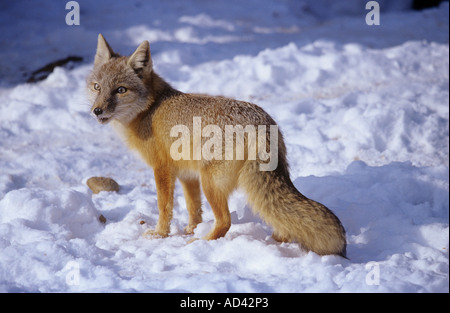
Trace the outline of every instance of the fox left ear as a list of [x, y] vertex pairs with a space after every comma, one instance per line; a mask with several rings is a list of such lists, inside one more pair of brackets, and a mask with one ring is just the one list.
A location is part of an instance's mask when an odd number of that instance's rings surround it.
[[105, 39], [102, 35], [103, 34], [99, 34], [98, 37], [98, 41], [96, 54], [94, 62], [94, 67], [97, 67], [105, 63], [111, 59], [111, 58], [116, 55]]
[[152, 62], [150, 50], [150, 46], [148, 41], [144, 41], [129, 58], [127, 62], [127, 66], [128, 65], [136, 71], [142, 71], [142, 70], [150, 72], [152, 69]]

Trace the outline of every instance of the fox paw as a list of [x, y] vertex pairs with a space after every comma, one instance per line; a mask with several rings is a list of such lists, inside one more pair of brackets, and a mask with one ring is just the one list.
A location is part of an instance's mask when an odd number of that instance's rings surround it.
[[284, 242], [290, 242], [290, 240], [286, 237], [278, 233], [274, 232], [273, 231], [272, 237], [275, 241], [283, 243]]
[[194, 231], [197, 225], [189, 225], [184, 228], [184, 233], [187, 235], [193, 235], [194, 233]]
[[143, 237], [147, 239], [155, 239], [168, 237], [168, 233], [162, 233], [155, 230], [148, 230], [143, 233]]

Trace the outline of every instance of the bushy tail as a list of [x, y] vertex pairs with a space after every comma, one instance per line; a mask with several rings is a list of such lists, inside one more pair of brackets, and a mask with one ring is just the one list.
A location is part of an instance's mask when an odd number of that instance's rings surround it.
[[254, 212], [261, 216], [263, 220], [274, 228], [273, 237], [279, 241], [294, 241], [301, 244], [302, 248], [312, 251], [320, 255], [335, 254], [346, 257], [346, 244], [345, 231], [339, 219], [325, 206], [302, 195], [295, 187], [289, 177], [287, 165], [282, 159], [275, 171], [260, 171], [258, 161], [247, 161], [241, 170], [239, 178], [239, 185], [246, 193]]

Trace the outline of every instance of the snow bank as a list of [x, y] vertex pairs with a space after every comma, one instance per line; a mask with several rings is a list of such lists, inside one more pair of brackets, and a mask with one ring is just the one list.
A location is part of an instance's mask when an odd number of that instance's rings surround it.
[[[54, 192], [37, 189], [20, 189], [9, 192], [2, 200], [0, 207], [0, 223], [7, 224], [22, 224], [33, 229], [48, 230], [66, 238], [71, 238], [88, 236], [98, 230], [97, 214], [92, 202], [84, 194], [71, 190], [61, 190]], [[24, 236], [23, 240], [28, 240]]]

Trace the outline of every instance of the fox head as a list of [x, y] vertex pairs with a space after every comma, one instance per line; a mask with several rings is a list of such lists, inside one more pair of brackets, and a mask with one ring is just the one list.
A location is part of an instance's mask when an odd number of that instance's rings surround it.
[[140, 113], [144, 111], [148, 108], [148, 103], [147, 99], [149, 95], [149, 85], [153, 71], [149, 45], [148, 41], [144, 41], [131, 56], [121, 56], [113, 51], [103, 36], [99, 33], [98, 42], [93, 71], [87, 80], [88, 95], [92, 104], [91, 113], [99, 123], [104, 124], [108, 123], [114, 119], [124, 124], [128, 124]]

